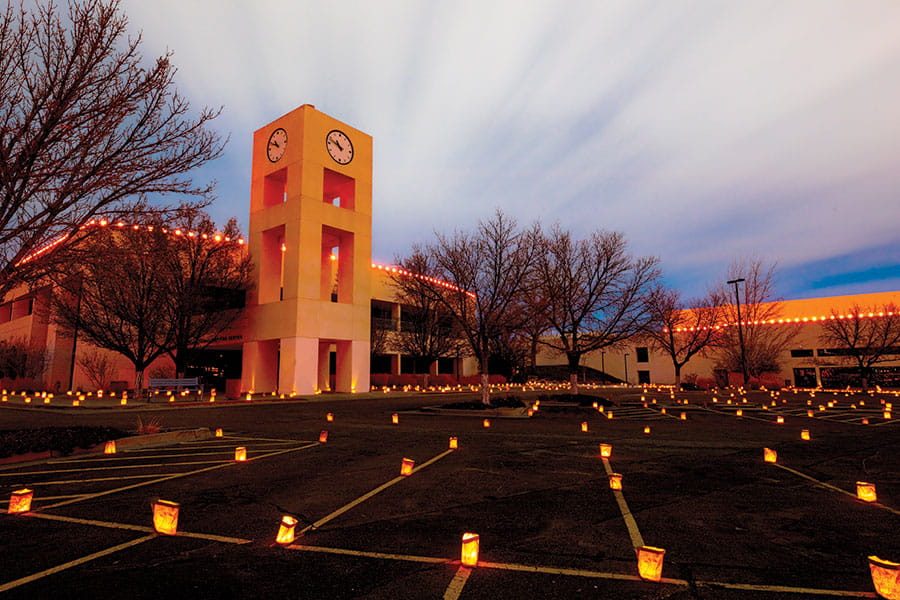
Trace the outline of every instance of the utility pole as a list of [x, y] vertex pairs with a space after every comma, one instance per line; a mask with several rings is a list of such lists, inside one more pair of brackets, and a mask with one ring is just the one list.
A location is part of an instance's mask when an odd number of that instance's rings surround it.
[[629, 354], [625, 353], [624, 356], [624, 375], [625, 383], [627, 386], [628, 382], [628, 378], [627, 361]]
[[738, 278], [733, 280], [727, 281], [727, 285], [734, 285], [736, 302], [737, 319], [738, 333], [741, 357], [741, 371], [743, 378], [743, 384], [747, 385], [749, 380], [746, 363], [746, 356], [745, 347], [742, 329], [742, 322], [740, 310], [740, 304], [738, 283], [745, 282], [745, 278]]

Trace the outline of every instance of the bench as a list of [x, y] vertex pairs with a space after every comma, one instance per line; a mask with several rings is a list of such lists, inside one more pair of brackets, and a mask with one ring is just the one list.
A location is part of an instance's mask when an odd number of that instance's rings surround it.
[[203, 387], [199, 377], [191, 378], [149, 378], [147, 387], [151, 390], [166, 390], [181, 391], [185, 389], [198, 390], [202, 393]]

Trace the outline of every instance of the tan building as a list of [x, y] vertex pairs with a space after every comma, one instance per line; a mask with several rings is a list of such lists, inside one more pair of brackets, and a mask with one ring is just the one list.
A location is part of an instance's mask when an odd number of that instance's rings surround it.
[[[404, 316], [389, 283], [389, 270], [371, 263], [372, 228], [372, 137], [315, 109], [312, 105], [304, 105], [254, 132], [248, 247], [254, 262], [254, 284], [239, 322], [208, 348], [195, 353], [190, 375], [203, 374], [209, 385], [234, 397], [247, 392], [311, 394], [320, 391], [358, 392], [370, 388], [370, 320], [388, 318], [397, 335], [402, 335]], [[106, 355], [112, 363], [107, 378], [117, 387], [132, 387], [136, 374], [128, 361], [113, 353], [97, 349], [55, 326], [50, 319], [51, 286], [30, 289], [23, 287], [8, 294], [0, 308], [0, 337], [46, 357], [49, 363], [40, 374], [5, 384], [59, 391], [96, 388], [84, 365], [87, 355]], [[384, 354], [376, 356], [376, 375], [395, 377], [413, 372], [456, 377], [471, 372], [471, 362], [452, 356], [427, 365], [414, 365], [388, 345]], [[147, 376], [173, 376], [169, 358], [160, 358], [146, 370]]]
[[[389, 342], [403, 334], [410, 312], [397, 303], [390, 282], [391, 268], [371, 263], [373, 148], [372, 137], [315, 109], [306, 104], [254, 132], [248, 246], [255, 266], [254, 284], [241, 319], [208, 348], [193, 353], [187, 375], [203, 375], [207, 385], [234, 397], [251, 391], [259, 393], [308, 394], [321, 391], [366, 392], [373, 381], [378, 385], [450, 381], [475, 373], [475, 361], [458, 354], [420, 365]], [[105, 356], [110, 363], [105, 382], [119, 388], [133, 387], [136, 374], [128, 361], [110, 352], [99, 350], [56, 327], [50, 320], [50, 285], [15, 289], [0, 303], [0, 342], [13, 343], [46, 360], [40, 372], [14, 381], [3, 379], [6, 386], [56, 391], [97, 388], [96, 378], [89, 377], [88, 359]], [[854, 306], [871, 307], [900, 302], [900, 292], [783, 301], [781, 318], [765, 327], [795, 326], [801, 330], [780, 361], [781, 371], [770, 375], [779, 384], [806, 386], [844, 384], [852, 379], [852, 367], [837, 350], [820, 343], [821, 321]], [[594, 352], [583, 358], [582, 364], [629, 383], [674, 383], [674, 370], [669, 359], [635, 339], [620, 348]], [[724, 383], [728, 374], [717, 373], [714, 356], [696, 356], [682, 369], [683, 381], [692, 375]], [[170, 359], [161, 357], [145, 371], [148, 377], [174, 377]], [[390, 332], [388, 343], [373, 356], [370, 343], [373, 324]], [[880, 364], [882, 379], [900, 383], [900, 359]], [[565, 358], [544, 352], [538, 356], [538, 365], [565, 365]]]
[[[858, 385], [854, 363], [848, 361], [841, 349], [829, 347], [821, 341], [822, 333], [821, 323], [834, 313], [847, 316], [854, 306], [875, 308], [891, 304], [900, 305], [900, 291], [782, 301], [779, 318], [763, 327], [795, 327], [799, 331], [778, 361], [781, 367], [779, 372], [766, 375], [772, 384], [812, 387], [822, 386], [832, 388]], [[675, 382], [674, 369], [670, 358], [653, 350], [649, 343], [638, 340], [631, 340], [619, 348], [595, 352], [584, 357], [582, 365], [607, 373], [619, 380], [633, 384], [646, 383], [670, 385]], [[682, 381], [694, 376], [724, 384], [728, 379], [728, 373], [718, 372], [715, 353], [707, 352], [695, 356], [682, 369]], [[900, 387], [900, 348], [897, 354], [889, 355], [890, 360], [879, 363], [875, 368], [881, 380], [893, 387]], [[544, 351], [538, 357], [538, 365], [565, 364], [564, 357], [554, 356]], [[732, 383], [738, 379], [732, 374]], [[879, 318], [876, 313], [869, 318]]]

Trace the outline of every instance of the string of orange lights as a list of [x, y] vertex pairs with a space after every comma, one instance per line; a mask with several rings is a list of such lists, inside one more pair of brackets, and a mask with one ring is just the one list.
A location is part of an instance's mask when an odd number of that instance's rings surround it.
[[[812, 316], [806, 317], [782, 318], [765, 320], [743, 321], [739, 322], [742, 326], [759, 325], [796, 324], [800, 323], [821, 322], [835, 320], [859, 319], [888, 317], [897, 314], [893, 311], [886, 312], [873, 312], [853, 314], [852, 313], [833, 315]], [[739, 323], [726, 323], [728, 324], [717, 325], [713, 327], [691, 327], [675, 328], [674, 332], [683, 332], [714, 329], [718, 330], [728, 327], [735, 326]]]
[[[220, 233], [210, 234], [199, 234], [194, 231], [185, 231], [179, 228], [174, 229], [163, 227], [159, 230], [164, 234], [188, 237], [186, 238], [212, 239], [216, 242], [235, 243], [242, 246], [247, 242], [242, 238], [233, 239]], [[144, 230], [150, 232], [155, 231], [155, 226], [129, 223], [120, 220], [113, 222], [103, 218], [91, 220], [79, 227], [79, 231], [91, 227], [105, 227], [110, 226], [120, 229], [130, 229], [135, 231]], [[70, 238], [71, 233], [65, 233], [52, 240], [40, 248], [28, 254], [16, 263], [17, 267], [27, 263], [50, 251]]]
[[404, 276], [412, 277], [455, 291], [462, 292], [471, 298], [476, 298], [476, 293], [463, 290], [457, 286], [445, 281], [439, 279], [409, 271], [400, 267], [372, 263], [371, 268]]

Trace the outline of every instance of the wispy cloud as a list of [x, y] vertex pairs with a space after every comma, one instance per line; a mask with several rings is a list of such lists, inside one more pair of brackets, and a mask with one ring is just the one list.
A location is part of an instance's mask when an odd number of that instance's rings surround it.
[[[864, 258], [854, 272], [878, 267], [865, 249], [898, 244], [900, 157], [900, 6], [896, 1], [658, 2], [459, 1], [455, 2], [322, 2], [126, 0], [124, 7], [135, 28], [142, 28], [148, 54], [174, 48], [180, 87], [196, 104], [225, 105], [220, 127], [233, 133], [227, 156], [205, 171], [221, 181], [216, 216], [247, 218], [250, 132], [305, 102], [372, 134], [376, 143], [374, 255], [386, 261], [437, 230], [467, 228], [498, 206], [526, 223], [538, 218], [583, 232], [601, 228], [625, 231], [636, 253], [660, 255], [669, 280], [694, 294], [720, 275], [731, 258], [753, 254], [777, 260], [787, 272], [855, 253]], [[797, 295], [832, 286], [806, 279], [806, 287], [789, 286]], [[852, 283], [864, 291], [868, 280]]]

